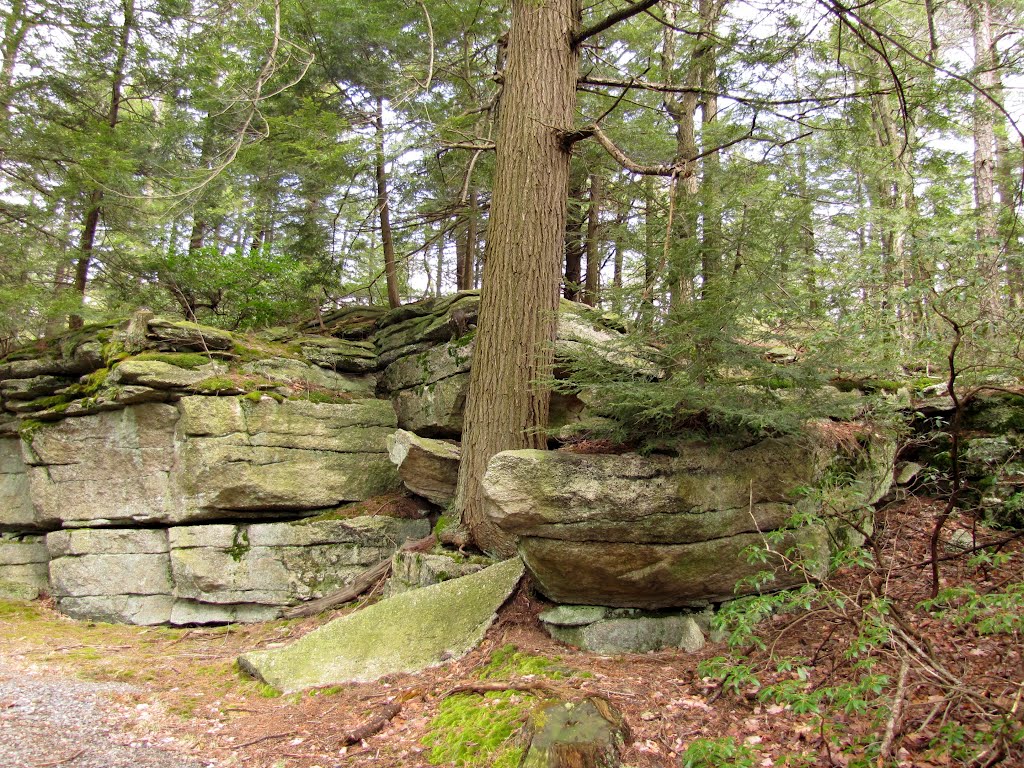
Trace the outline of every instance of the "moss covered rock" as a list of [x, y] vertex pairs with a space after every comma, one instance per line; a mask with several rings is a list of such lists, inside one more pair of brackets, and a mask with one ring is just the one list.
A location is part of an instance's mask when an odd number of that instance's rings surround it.
[[495, 617], [495, 613], [509, 597], [523, 575], [523, 564], [517, 559], [511, 559], [471, 575], [394, 596], [360, 611], [335, 620], [285, 647], [248, 653], [239, 658], [239, 665], [249, 674], [282, 691], [291, 692], [313, 687], [344, 683], [374, 681], [387, 674], [413, 672], [461, 657], [478, 644]]

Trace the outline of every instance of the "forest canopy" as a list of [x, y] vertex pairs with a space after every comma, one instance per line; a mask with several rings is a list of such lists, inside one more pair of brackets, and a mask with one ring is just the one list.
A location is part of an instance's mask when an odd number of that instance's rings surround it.
[[[215, 0], [14, 0], [3, 8], [0, 96], [0, 343], [7, 347], [141, 305], [234, 330], [311, 319], [345, 303], [398, 303], [479, 285], [490, 214], [497, 118], [501, 109], [509, 14], [507, 3], [484, 0], [331, 0], [222, 3]], [[844, 366], [880, 371], [941, 365], [954, 325], [1007, 339], [1000, 354], [1017, 359], [1015, 315], [1024, 299], [1024, 256], [1021, 245], [1021, 34], [1024, 6], [1016, 0], [880, 0], [849, 6], [834, 1], [704, 0], [629, 3], [599, 0], [583, 8], [572, 147], [562, 281], [563, 294], [620, 314], [668, 341], [683, 327], [689, 356], [713, 368], [737, 342], [823, 355], [841, 338]]]

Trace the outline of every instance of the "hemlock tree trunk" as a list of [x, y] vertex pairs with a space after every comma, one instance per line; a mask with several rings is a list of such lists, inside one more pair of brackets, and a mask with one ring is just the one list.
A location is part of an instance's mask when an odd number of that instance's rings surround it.
[[402, 304], [399, 296], [397, 270], [390, 217], [385, 160], [383, 110], [383, 99], [378, 96], [376, 118], [376, 168], [377, 202], [383, 252], [386, 283], [389, 306], [394, 309]]
[[579, 24], [578, 0], [514, 0], [499, 115], [495, 178], [489, 223], [479, 320], [467, 402], [456, 507], [475, 544], [486, 551], [507, 557], [515, 552], [515, 539], [497, 528], [484, 514], [481, 483], [489, 459], [501, 450], [545, 447], [549, 395], [542, 381], [550, 375], [559, 303], [559, 283], [566, 223], [570, 151], [560, 135], [572, 128], [579, 57], [571, 42]]

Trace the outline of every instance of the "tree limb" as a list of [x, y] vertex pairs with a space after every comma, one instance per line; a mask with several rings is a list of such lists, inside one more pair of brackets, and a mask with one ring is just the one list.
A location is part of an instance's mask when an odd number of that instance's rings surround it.
[[572, 49], [576, 48], [586, 40], [633, 16], [643, 12], [657, 4], [661, 0], [638, 0], [638, 2], [623, 8], [609, 15], [600, 21], [582, 30], [572, 37], [571, 43]]

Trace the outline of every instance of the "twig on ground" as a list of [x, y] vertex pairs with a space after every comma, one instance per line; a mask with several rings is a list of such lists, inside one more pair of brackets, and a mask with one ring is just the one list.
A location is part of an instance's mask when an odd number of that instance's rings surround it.
[[229, 745], [233, 749], [239, 749], [253, 745], [264, 741], [288, 737], [297, 735], [299, 731], [293, 730], [291, 731], [265, 735], [242, 743]]
[[883, 739], [881, 744], [879, 757], [881, 762], [888, 760], [892, 753], [893, 744], [900, 730], [906, 698], [907, 682], [910, 669], [909, 663], [905, 658], [901, 664], [896, 690], [894, 694], [890, 716], [887, 722]]
[[34, 762], [31, 764], [37, 768], [47, 768], [68, 763], [78, 758], [86, 752], [86, 748], [81, 748], [69, 756], [58, 760], [43, 762]]

